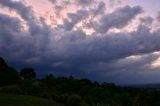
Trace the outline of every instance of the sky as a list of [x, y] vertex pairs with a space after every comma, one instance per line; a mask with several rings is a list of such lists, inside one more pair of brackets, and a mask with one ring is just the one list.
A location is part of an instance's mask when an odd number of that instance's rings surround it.
[[0, 0], [0, 56], [4, 58], [10, 65], [20, 69], [24, 67], [34, 67], [39, 77], [42, 77], [49, 74], [53, 74], [56, 76], [69, 76], [71, 75], [77, 78], [87, 78], [93, 81], [104, 82], [111, 82], [117, 84], [137, 84], [156, 83], [160, 83], [160, 9], [158, 5], [160, 1], [158, 0], [95, 0]]

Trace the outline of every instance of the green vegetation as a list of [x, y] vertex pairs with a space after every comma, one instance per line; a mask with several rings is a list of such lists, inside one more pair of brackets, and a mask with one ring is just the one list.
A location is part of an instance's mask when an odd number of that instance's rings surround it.
[[1, 92], [0, 97], [0, 106], [64, 106], [62, 105], [57, 103], [50, 100], [39, 98], [31, 96], [16, 95], [6, 94], [2, 94]]
[[20, 71], [22, 72], [17, 72], [14, 68], [10, 68], [1, 57], [0, 59], [0, 106], [63, 106], [59, 104], [63, 104], [66, 106], [160, 106], [160, 91], [155, 89], [142, 89], [126, 87], [118, 87], [111, 83], [109, 83], [103, 82], [105, 83], [91, 82], [90, 80], [86, 79], [75, 79], [71, 76], [67, 78], [68, 77], [62, 77], [56, 78], [51, 74], [42, 79], [36, 79], [36, 74], [33, 68], [25, 68]]

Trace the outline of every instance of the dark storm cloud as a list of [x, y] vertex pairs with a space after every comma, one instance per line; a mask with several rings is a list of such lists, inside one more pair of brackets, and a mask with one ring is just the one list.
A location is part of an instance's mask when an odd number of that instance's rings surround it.
[[120, 4], [124, 1], [122, 0], [107, 0], [110, 4], [112, 6], [119, 4]]
[[0, 14], [0, 48], [1, 54], [3, 51], [5, 55], [6, 54], [5, 49], [7, 49], [7, 47], [5, 46], [12, 44], [13, 40], [14, 40], [14, 36], [13, 35], [17, 34], [17, 31], [18, 33], [21, 29], [21, 23], [17, 18], [11, 17], [7, 15], [3, 14]]
[[102, 19], [100, 21], [100, 26], [99, 26], [97, 31], [101, 33], [105, 33], [111, 28], [122, 28], [128, 24], [131, 20], [135, 18], [136, 15], [142, 12], [142, 11], [141, 7], [137, 6], [134, 7], [126, 6], [122, 8], [120, 8], [114, 12], [110, 14], [108, 14], [102, 17]]
[[[149, 52], [157, 51], [160, 49], [160, 45], [158, 43], [160, 39], [159, 36], [159, 32], [157, 32], [151, 33], [149, 29], [144, 26], [140, 26], [140, 29], [135, 32], [124, 34], [126, 33], [112, 34], [107, 34], [106, 36], [100, 37], [83, 37], [86, 39], [80, 39], [75, 42], [72, 41], [72, 44], [70, 41], [66, 42], [66, 38], [65, 40], [63, 37], [60, 41], [60, 45], [63, 42], [65, 42], [65, 46], [64, 44], [62, 48], [66, 48], [62, 50], [65, 50], [66, 58], [69, 59], [77, 61], [78, 60], [84, 62], [82, 61], [88, 62], [86, 61], [91, 62], [96, 61], [94, 62], [103, 61], [109, 61], [118, 59], [126, 57], [131, 55], [140, 54], [151, 53]], [[68, 36], [67, 39], [71, 39], [74, 37], [72, 36]], [[154, 35], [154, 39], [153, 37]]]
[[14, 2], [11, 0], [0, 0], [0, 4], [3, 6], [5, 6], [9, 8], [10, 10], [14, 10], [19, 14], [23, 17], [21, 18], [23, 18], [27, 20], [31, 19], [32, 17], [32, 15], [30, 7], [24, 6], [25, 5], [20, 2]]
[[69, 13], [67, 14], [69, 19], [67, 21], [65, 18], [64, 22], [64, 26], [66, 30], [70, 30], [80, 21], [84, 19], [89, 16], [89, 12], [86, 10], [80, 10], [78, 11], [76, 12], [78, 13]]
[[157, 19], [160, 23], [160, 10], [157, 15]]
[[1, 20], [1, 25], [2, 27], [0, 31], [1, 35], [1, 41], [0, 43], [2, 47], [1, 49], [1, 53], [2, 53], [8, 57], [10, 57], [14, 59], [16, 62], [16, 58], [18, 60], [22, 59], [33, 58], [35, 58], [31, 60], [39, 60], [41, 53], [47, 49], [47, 43], [45, 44], [41, 43], [44, 42], [48, 42], [48, 36], [51, 34], [49, 26], [44, 22], [43, 18], [38, 22], [35, 18], [30, 7], [25, 6], [23, 3], [19, 2], [14, 2], [10, 0], [1, 0], [0, 3], [3, 7], [7, 7], [11, 10], [16, 11], [26, 23], [27, 27], [28, 25], [28, 30], [23, 26], [23, 22], [18, 18], [14, 18], [8, 15], [5, 15], [1, 14], [0, 16]]
[[20, 20], [14, 17], [10, 17], [10, 16], [4, 14], [0, 14], [0, 27], [4, 34], [6, 31], [6, 33], [10, 32], [12, 35], [12, 32], [16, 32], [15, 33], [19, 31], [20, 29], [21, 31], [21, 24]]
[[99, 2], [99, 3], [96, 9], [93, 9], [93, 14], [95, 15], [100, 14], [104, 14], [105, 13], [106, 5], [104, 2]]
[[56, 0], [48, 0], [54, 3], [56, 3]]
[[[120, 29], [128, 25], [130, 21], [134, 19], [138, 14], [142, 12], [142, 8], [138, 6], [130, 7], [131, 6], [126, 6], [122, 8], [119, 8], [111, 13], [105, 13], [105, 5], [102, 1], [98, 4], [97, 8], [89, 10], [83, 9], [78, 10], [74, 13], [67, 12], [68, 17], [64, 20], [63, 27], [52, 28], [45, 23], [45, 19], [41, 17], [38, 21], [34, 16], [30, 7], [25, 6], [22, 2], [13, 2], [10, 0], [1, 0], [0, 4], [11, 9], [12, 10], [17, 12], [25, 21], [28, 29], [25, 29], [22, 23], [18, 17], [16, 18], [8, 15], [0, 14], [0, 24], [2, 28], [0, 28], [0, 54], [6, 58], [11, 62], [16, 61], [24, 66], [27, 65], [31, 65], [36, 67], [40, 69], [44, 69], [48, 74], [53, 72], [50, 70], [54, 70], [53, 73], [67, 75], [72, 74], [76, 76], [83, 77], [85, 76], [93, 79], [100, 80], [105, 78], [109, 80], [115, 79], [109, 77], [118, 70], [123, 73], [127, 73], [128, 72], [123, 70], [130, 70], [134, 72], [133, 68], [137, 70], [137, 72], [143, 69], [148, 70], [150, 68], [145, 65], [149, 64], [159, 56], [152, 54], [153, 52], [160, 51], [160, 30], [152, 30], [148, 25], [155, 21], [150, 17], [144, 17], [139, 19], [140, 23], [136, 30], [130, 32], [106, 33], [109, 29], [116, 28]], [[80, 28], [75, 27], [77, 23], [86, 20], [90, 15], [95, 18], [98, 14], [101, 17], [97, 24], [95, 32], [89, 36]], [[129, 57], [134, 55], [138, 55], [143, 57], [142, 58], [133, 62]], [[15, 32], [14, 28], [19, 29]], [[85, 3], [87, 1], [80, 1]], [[100, 77], [96, 79], [95, 76]], [[113, 74], [117, 77], [118, 75]]]
[[77, 0], [80, 5], [86, 5], [86, 6], [91, 4], [94, 0]]

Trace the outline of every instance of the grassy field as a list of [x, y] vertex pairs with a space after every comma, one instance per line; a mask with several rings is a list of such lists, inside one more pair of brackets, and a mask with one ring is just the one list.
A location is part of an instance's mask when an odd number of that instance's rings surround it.
[[59, 104], [53, 101], [51, 101], [44, 99], [39, 98], [31, 96], [16, 95], [6, 94], [0, 94], [0, 106], [65, 106], [60, 104]]

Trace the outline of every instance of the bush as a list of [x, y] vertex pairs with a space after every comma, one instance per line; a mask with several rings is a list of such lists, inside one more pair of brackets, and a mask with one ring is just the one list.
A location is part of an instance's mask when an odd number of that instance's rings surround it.
[[23, 92], [21, 88], [15, 85], [13, 86], [8, 86], [2, 87], [0, 88], [0, 92], [4, 93], [17, 94], [23, 94]]

